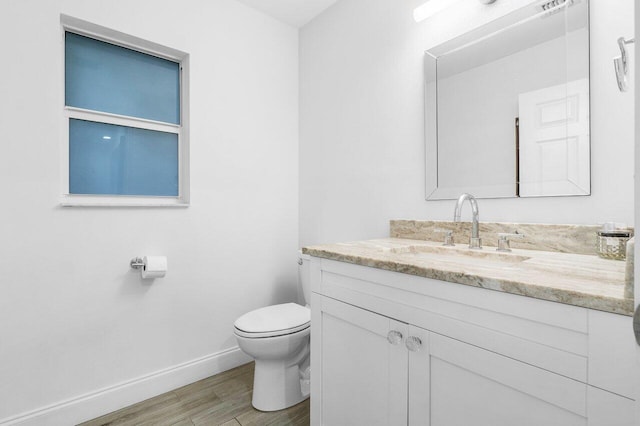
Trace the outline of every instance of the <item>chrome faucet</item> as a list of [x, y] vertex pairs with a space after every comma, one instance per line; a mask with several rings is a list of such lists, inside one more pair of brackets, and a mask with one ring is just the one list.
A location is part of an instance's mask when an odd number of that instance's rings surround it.
[[482, 249], [481, 239], [479, 236], [479, 218], [478, 205], [476, 199], [471, 194], [465, 193], [458, 198], [455, 208], [454, 213], [454, 222], [460, 222], [461, 218], [461, 211], [463, 203], [468, 200], [471, 206], [472, 212], [472, 232], [469, 244], [469, 248], [474, 249]]

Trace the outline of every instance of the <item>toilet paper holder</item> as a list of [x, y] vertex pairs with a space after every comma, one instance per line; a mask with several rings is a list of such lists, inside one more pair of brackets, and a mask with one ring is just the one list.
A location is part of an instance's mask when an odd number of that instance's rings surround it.
[[130, 267], [134, 269], [139, 269], [144, 267], [144, 262], [142, 258], [141, 257], [137, 257], [130, 260]]

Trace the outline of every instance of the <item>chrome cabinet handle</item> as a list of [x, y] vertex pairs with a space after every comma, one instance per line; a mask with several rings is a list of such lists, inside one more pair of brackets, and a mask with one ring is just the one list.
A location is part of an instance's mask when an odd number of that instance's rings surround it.
[[421, 347], [422, 347], [422, 343], [421, 339], [415, 336], [411, 336], [406, 339], [405, 345], [409, 351], [416, 352], [420, 351]]
[[398, 331], [393, 330], [388, 332], [387, 338], [388, 342], [393, 345], [399, 345], [402, 341], [403, 337], [402, 333]]

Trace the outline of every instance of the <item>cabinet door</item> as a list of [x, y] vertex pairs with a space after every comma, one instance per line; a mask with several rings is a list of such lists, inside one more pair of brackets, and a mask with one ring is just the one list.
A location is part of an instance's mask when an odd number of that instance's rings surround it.
[[320, 332], [321, 348], [313, 348], [312, 356], [320, 355], [321, 362], [313, 365], [320, 366], [321, 394], [321, 418], [314, 417], [313, 424], [334, 425], [407, 425], [407, 387], [408, 357], [404, 342], [407, 330], [407, 324], [322, 296], [320, 311]]
[[635, 409], [634, 401], [628, 398], [620, 396], [588, 385], [587, 398], [588, 396], [588, 426], [633, 426], [638, 424], [634, 421]]
[[414, 327], [410, 327], [408, 338], [419, 337], [422, 343], [421, 348], [409, 352], [409, 425], [446, 426], [541, 426], [586, 426], [586, 385], [576, 381], [468, 344]]
[[633, 325], [632, 317], [591, 310], [588, 313], [589, 334], [588, 347], [589, 362], [588, 367], [588, 384], [629, 398], [634, 398], [634, 386], [632, 373], [635, 369], [635, 342], [633, 338]]

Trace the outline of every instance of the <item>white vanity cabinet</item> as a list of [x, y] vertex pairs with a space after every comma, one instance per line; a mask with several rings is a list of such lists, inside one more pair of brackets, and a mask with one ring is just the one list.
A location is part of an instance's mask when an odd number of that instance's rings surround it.
[[424, 343], [423, 351], [409, 353], [409, 425], [451, 426], [476, 425], [506, 426], [511, 425], [527, 426], [540, 425], [586, 426], [586, 385], [582, 383], [477, 347], [441, 335], [410, 327], [410, 336], [420, 334]]
[[539, 425], [630, 426], [634, 425], [631, 376], [624, 371], [633, 366], [633, 352], [624, 348], [628, 339], [616, 339], [620, 333], [630, 333], [631, 318], [536, 299], [318, 258], [312, 258], [312, 380], [311, 425], [373, 425], [486, 426]]
[[407, 374], [408, 362], [407, 351], [404, 346], [404, 338], [408, 330], [407, 324], [328, 298], [321, 298], [313, 301], [321, 303], [322, 339], [323, 350], [322, 357], [323, 370], [322, 375], [323, 399], [322, 404], [322, 424], [331, 425], [406, 425], [407, 411]]

